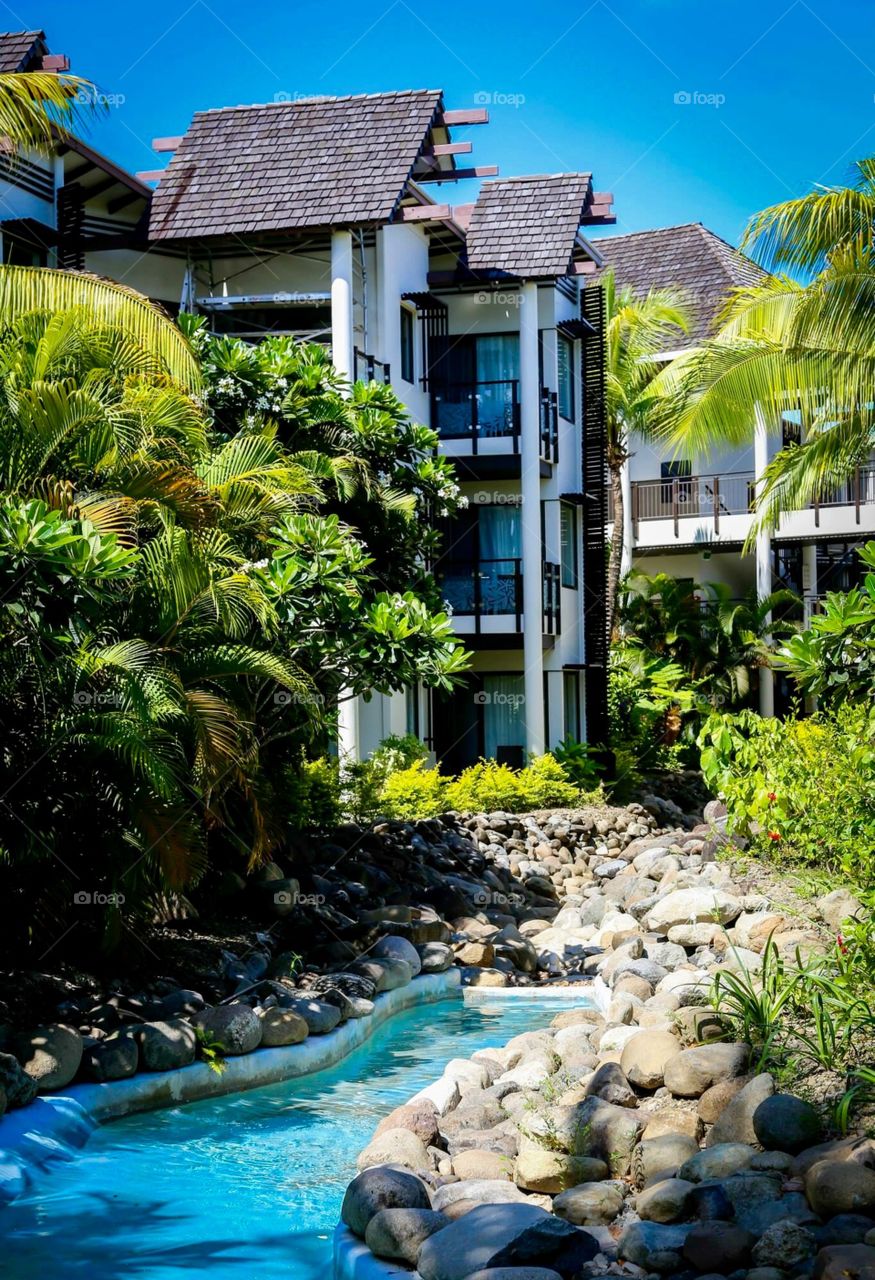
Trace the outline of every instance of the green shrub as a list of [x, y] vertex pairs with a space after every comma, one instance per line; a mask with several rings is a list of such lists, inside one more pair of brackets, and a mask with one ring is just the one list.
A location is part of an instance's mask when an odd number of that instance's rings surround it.
[[493, 760], [482, 760], [468, 768], [448, 784], [446, 791], [446, 807], [463, 812], [497, 810], [522, 811], [526, 806], [525, 793], [520, 780], [520, 772]]
[[539, 757], [535, 757], [519, 775], [519, 780], [523, 791], [524, 805], [526, 809], [538, 809], [552, 807], [572, 806], [579, 803], [581, 798], [581, 789], [571, 781], [564, 767], [550, 752]]
[[437, 768], [427, 768], [421, 758], [405, 769], [398, 770], [390, 774], [383, 784], [380, 800], [381, 807], [386, 816], [401, 820], [415, 820], [434, 816], [449, 808], [444, 799], [446, 780], [441, 777]]
[[839, 870], [860, 884], [869, 884], [875, 871], [875, 714], [868, 707], [847, 705], [803, 720], [764, 719], [749, 710], [734, 716], [711, 715], [699, 735], [702, 772], [710, 788], [724, 798], [734, 829], [744, 829], [752, 822], [758, 824], [757, 844], [825, 870]]
[[338, 764], [336, 760], [324, 757], [313, 760], [302, 760], [287, 773], [285, 795], [289, 824], [293, 829], [300, 830], [308, 829], [325, 830], [337, 824], [341, 817], [341, 791]]
[[602, 776], [599, 765], [593, 754], [590, 744], [578, 742], [570, 733], [552, 751], [553, 758], [561, 765], [568, 780], [584, 790], [595, 790], [599, 785]]

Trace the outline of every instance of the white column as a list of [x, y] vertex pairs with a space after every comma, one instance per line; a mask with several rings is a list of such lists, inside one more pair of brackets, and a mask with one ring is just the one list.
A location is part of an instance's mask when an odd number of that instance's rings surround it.
[[817, 571], [817, 543], [809, 543], [802, 546], [802, 587], [803, 597], [807, 600], [817, 596], [818, 592]]
[[632, 491], [630, 461], [628, 457], [622, 464], [620, 475], [623, 498], [623, 547], [621, 563], [621, 575], [626, 576], [632, 569], [634, 535], [632, 515]]
[[[772, 543], [770, 530], [760, 528], [756, 536], [755, 552], [756, 562], [756, 581], [757, 599], [762, 600], [772, 593]], [[755, 406], [754, 458], [756, 495], [759, 500], [764, 484], [764, 475], [768, 462], [768, 425], [761, 406], [758, 402]], [[759, 673], [759, 711], [762, 716], [771, 718], [774, 714], [774, 672], [769, 668], [762, 667]]]
[[524, 675], [526, 746], [529, 754], [542, 754], [545, 749], [545, 731], [543, 673], [543, 601], [541, 533], [540, 422], [538, 291], [536, 283], [525, 283], [522, 287], [520, 311], [520, 380], [523, 613], [524, 617]]
[[337, 370], [352, 383], [354, 379], [353, 285], [353, 245], [351, 232], [347, 230], [332, 231], [331, 242], [331, 315], [332, 337], [332, 361]]
[[[351, 232], [347, 230], [335, 230], [331, 237], [331, 298], [332, 362], [339, 373], [351, 383], [354, 379], [353, 293], [353, 245]], [[356, 761], [360, 756], [359, 710], [358, 699], [350, 696], [348, 690], [342, 690], [338, 711], [338, 750], [341, 760]]]

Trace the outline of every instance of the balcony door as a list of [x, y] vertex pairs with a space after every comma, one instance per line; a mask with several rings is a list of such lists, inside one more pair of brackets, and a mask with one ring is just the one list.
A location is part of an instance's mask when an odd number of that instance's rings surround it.
[[482, 690], [484, 757], [519, 768], [524, 763], [526, 742], [525, 719], [524, 675], [520, 674], [484, 674]]
[[432, 368], [431, 379], [437, 402], [436, 425], [442, 438], [468, 437], [474, 429], [479, 437], [499, 437], [514, 434], [515, 408], [518, 397], [519, 362], [519, 340], [516, 334], [468, 335], [448, 338], [446, 350], [438, 356]]
[[521, 511], [515, 503], [480, 507], [478, 524], [480, 560], [481, 606], [484, 614], [516, 613], [518, 606], [518, 583], [521, 566]]

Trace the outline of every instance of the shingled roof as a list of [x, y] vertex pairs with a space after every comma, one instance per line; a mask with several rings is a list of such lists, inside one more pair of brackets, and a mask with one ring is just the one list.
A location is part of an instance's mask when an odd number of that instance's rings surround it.
[[153, 197], [149, 236], [156, 241], [386, 222], [393, 213], [431, 127], [442, 108], [441, 91], [421, 90], [239, 107], [196, 113]]
[[767, 274], [745, 255], [698, 222], [677, 226], [596, 239], [592, 241], [607, 267], [613, 267], [618, 285], [627, 285], [642, 294], [653, 288], [676, 287], [687, 292], [691, 321], [688, 335], [679, 335], [678, 349], [694, 345], [713, 331], [716, 316], [732, 289], [758, 283]]
[[591, 195], [591, 174], [565, 174], [532, 176], [484, 182], [472, 213], [467, 233], [467, 261], [471, 271], [502, 271], [517, 277], [530, 279], [565, 275], [571, 268], [576, 236], [584, 215], [584, 208]]
[[41, 61], [42, 56], [47, 52], [45, 44], [45, 32], [32, 30], [15, 32], [0, 32], [0, 73], [5, 74], [29, 70], [34, 60]]

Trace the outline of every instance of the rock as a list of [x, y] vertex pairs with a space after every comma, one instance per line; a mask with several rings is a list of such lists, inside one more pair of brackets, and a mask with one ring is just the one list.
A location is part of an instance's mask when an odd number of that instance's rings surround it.
[[630, 1086], [620, 1064], [609, 1062], [602, 1065], [596, 1070], [585, 1089], [586, 1096], [598, 1097], [614, 1105], [633, 1108], [638, 1106], [637, 1096]]
[[817, 1112], [810, 1104], [790, 1094], [778, 1093], [764, 1099], [753, 1113], [753, 1127], [757, 1141], [767, 1150], [778, 1150], [795, 1154], [822, 1141], [823, 1135], [821, 1122]]
[[469, 1094], [478, 1092], [488, 1087], [491, 1082], [489, 1070], [483, 1063], [463, 1058], [452, 1059], [445, 1065], [443, 1074], [447, 1079], [455, 1081], [458, 1085], [460, 1094], [463, 1099]]
[[824, 1248], [817, 1254], [813, 1272], [813, 1280], [875, 1280], [875, 1248], [864, 1244], [856, 1245], [841, 1245]]
[[277, 1047], [301, 1043], [308, 1037], [309, 1029], [306, 1020], [292, 1009], [281, 1007], [257, 1010], [262, 1029], [261, 1047]]
[[666, 1178], [646, 1188], [637, 1195], [636, 1209], [642, 1220], [663, 1223], [675, 1222], [686, 1215], [691, 1193], [695, 1184], [678, 1178]]
[[725, 939], [725, 933], [722, 926], [712, 923], [700, 923], [698, 924], [682, 924], [671, 926], [667, 932], [668, 942], [692, 949], [702, 946], [710, 946], [720, 939]]
[[618, 1241], [618, 1255], [650, 1272], [655, 1271], [665, 1275], [677, 1274], [683, 1269], [682, 1258], [685, 1241], [692, 1229], [692, 1224], [663, 1225], [651, 1222], [634, 1221], [625, 1227]]
[[875, 1171], [851, 1159], [822, 1161], [816, 1164], [809, 1170], [805, 1178], [805, 1194], [812, 1209], [822, 1218], [829, 1218], [837, 1214], [848, 1213], [863, 1213], [875, 1217]]
[[421, 963], [421, 974], [427, 974], [443, 972], [452, 967], [455, 959], [452, 949], [449, 945], [441, 942], [428, 942], [417, 947]]
[[479, 1206], [451, 1223], [437, 1234], [426, 1239], [419, 1253], [417, 1269], [423, 1280], [466, 1280], [472, 1273], [488, 1268], [525, 1266], [531, 1263], [547, 1266], [573, 1243], [576, 1249], [581, 1251], [580, 1265], [596, 1256], [600, 1248], [595, 1239], [572, 1225], [532, 1205], [507, 1203]]
[[728, 1221], [735, 1217], [735, 1210], [722, 1184], [717, 1181], [707, 1183], [694, 1184], [688, 1199], [688, 1211], [701, 1221]]
[[866, 1243], [871, 1245], [875, 1244], [875, 1231], [870, 1217], [859, 1214], [839, 1214], [832, 1218], [828, 1223], [821, 1227], [814, 1228], [814, 1232], [819, 1248], [839, 1244], [853, 1244]]
[[385, 991], [397, 989], [408, 985], [413, 976], [412, 968], [408, 961], [392, 956], [385, 956], [374, 962], [381, 966], [383, 974], [378, 990]]
[[474, 966], [465, 966], [460, 968], [462, 986], [487, 987], [505, 987], [509, 984], [507, 975], [499, 970]]
[[607, 1224], [615, 1220], [622, 1211], [624, 1202], [622, 1187], [615, 1183], [603, 1181], [594, 1181], [570, 1188], [553, 1199], [553, 1212], [558, 1216], [575, 1225], [581, 1226]]
[[462, 1180], [490, 1180], [511, 1179], [514, 1164], [513, 1159], [506, 1154], [499, 1152], [475, 1148], [470, 1148], [454, 1154], [452, 1162], [453, 1173]]
[[712, 1147], [698, 1152], [687, 1159], [678, 1171], [678, 1176], [686, 1180], [694, 1182], [727, 1178], [741, 1170], [747, 1169], [755, 1153], [748, 1145], [735, 1143]]
[[663, 1084], [665, 1066], [669, 1059], [677, 1055], [679, 1048], [678, 1039], [668, 1031], [646, 1030], [634, 1036], [624, 1045], [621, 1056], [620, 1065], [627, 1079], [635, 1086], [645, 1089], [656, 1089]]
[[448, 1225], [448, 1220], [443, 1214], [426, 1209], [408, 1208], [389, 1208], [378, 1211], [368, 1222], [365, 1232], [365, 1242], [373, 1254], [380, 1258], [402, 1261], [413, 1267], [416, 1263], [420, 1248], [427, 1238]]
[[341, 1010], [334, 1005], [318, 1000], [312, 1000], [301, 997], [293, 997], [284, 1003], [284, 1007], [299, 1015], [306, 1023], [310, 1034], [316, 1035], [325, 1034], [333, 1030], [339, 1023], [341, 1019]]
[[725, 1275], [746, 1265], [754, 1242], [754, 1236], [743, 1227], [728, 1222], [714, 1221], [695, 1224], [685, 1239], [682, 1256], [700, 1273], [718, 1272]]
[[667, 933], [673, 926], [703, 923], [726, 925], [732, 922], [741, 913], [743, 906], [741, 900], [721, 890], [706, 888], [674, 890], [658, 900], [645, 917], [646, 928], [659, 933]]
[[727, 1143], [756, 1143], [757, 1137], [753, 1121], [753, 1117], [758, 1108], [774, 1094], [774, 1078], [766, 1072], [751, 1079], [723, 1110], [706, 1137], [705, 1145], [709, 1147]]
[[139, 1066], [139, 1048], [133, 1035], [127, 1031], [119, 1031], [101, 1040], [88, 1040], [84, 1044], [80, 1073], [84, 1079], [102, 1083], [108, 1081], [127, 1078], [135, 1074]]
[[702, 1121], [707, 1124], [713, 1124], [727, 1106], [749, 1081], [751, 1077], [744, 1075], [728, 1080], [719, 1082], [706, 1089], [699, 1099], [698, 1103], [697, 1112]]
[[193, 1025], [202, 1032], [207, 1046], [217, 1049], [223, 1056], [237, 1056], [254, 1051], [262, 1041], [262, 1022], [250, 1006], [238, 1002], [218, 1005], [198, 1013], [192, 1020]]
[[778, 1267], [784, 1270], [792, 1270], [817, 1252], [817, 1244], [814, 1234], [803, 1226], [791, 1221], [781, 1221], [767, 1228], [753, 1248], [752, 1256], [755, 1264], [762, 1267]]
[[[638, 1182], [648, 1185], [659, 1178], [669, 1176], [688, 1159], [698, 1152], [698, 1143], [695, 1138], [687, 1134], [672, 1132], [653, 1137], [645, 1137], [635, 1152], [635, 1168]], [[646, 1134], [650, 1131], [649, 1125]]]
[[664, 1072], [665, 1084], [676, 1097], [696, 1097], [719, 1081], [741, 1075], [747, 1067], [750, 1054], [750, 1046], [740, 1043], [715, 1043], [680, 1051], [666, 1063]]
[[547, 1151], [528, 1140], [522, 1139], [514, 1170], [514, 1180], [517, 1186], [527, 1191], [556, 1194], [585, 1182], [599, 1181], [608, 1175], [608, 1166], [603, 1160], [585, 1155], [580, 1156], [558, 1151]]
[[815, 904], [821, 917], [834, 933], [839, 933], [842, 927], [849, 919], [858, 918], [860, 913], [864, 912], [864, 907], [855, 896], [846, 889], [839, 888], [815, 900]]
[[187, 989], [177, 989], [162, 997], [159, 1007], [158, 1012], [162, 1018], [182, 1016], [190, 1016], [204, 1009], [206, 1003], [200, 993]]
[[428, 1189], [422, 1181], [407, 1171], [383, 1166], [368, 1169], [358, 1174], [347, 1187], [341, 1209], [341, 1221], [356, 1235], [363, 1238], [370, 1220], [381, 1210], [393, 1208], [418, 1209], [431, 1209]]
[[374, 1136], [378, 1136], [390, 1129], [402, 1128], [414, 1133], [426, 1147], [435, 1143], [438, 1135], [438, 1114], [434, 1103], [424, 1098], [417, 1101], [411, 1101], [396, 1108], [378, 1124]]
[[421, 972], [422, 962], [420, 956], [415, 947], [408, 939], [395, 935], [388, 935], [381, 938], [370, 950], [370, 954], [377, 959], [386, 959], [403, 961], [409, 965], [412, 977], [416, 976]]
[[6, 1106], [10, 1109], [28, 1105], [37, 1094], [37, 1084], [22, 1068], [17, 1059], [13, 1055], [0, 1052], [0, 1087], [4, 1094]]
[[492, 966], [495, 958], [495, 950], [491, 943], [473, 941], [465, 943], [458, 947], [455, 953], [457, 963], [463, 966], [483, 968], [488, 968]]
[[30, 1034], [17, 1036], [13, 1043], [15, 1054], [23, 1070], [36, 1084], [39, 1094], [65, 1087], [73, 1080], [79, 1069], [83, 1052], [83, 1039], [78, 1031], [62, 1024], [50, 1024], [39, 1028]]
[[483, 1180], [471, 1179], [443, 1185], [437, 1188], [433, 1196], [432, 1207], [453, 1216], [456, 1204], [463, 1201], [470, 1206], [477, 1204], [487, 1204], [510, 1203], [531, 1204], [535, 1198], [526, 1195], [513, 1183], [503, 1179], [487, 1179]]
[[138, 1026], [134, 1034], [139, 1050], [140, 1068], [145, 1071], [163, 1071], [177, 1069], [191, 1064], [196, 1057], [197, 1041], [195, 1030], [189, 1023], [181, 1019], [170, 1019], [165, 1021], [148, 1022]]
[[426, 1171], [430, 1168], [430, 1161], [426, 1147], [418, 1136], [408, 1129], [397, 1128], [385, 1130], [374, 1138], [358, 1155], [356, 1164], [359, 1171], [384, 1164], [401, 1165], [415, 1172]]
[[562, 1280], [558, 1272], [551, 1269], [534, 1266], [515, 1267], [498, 1267], [482, 1269], [469, 1276], [466, 1280]]

